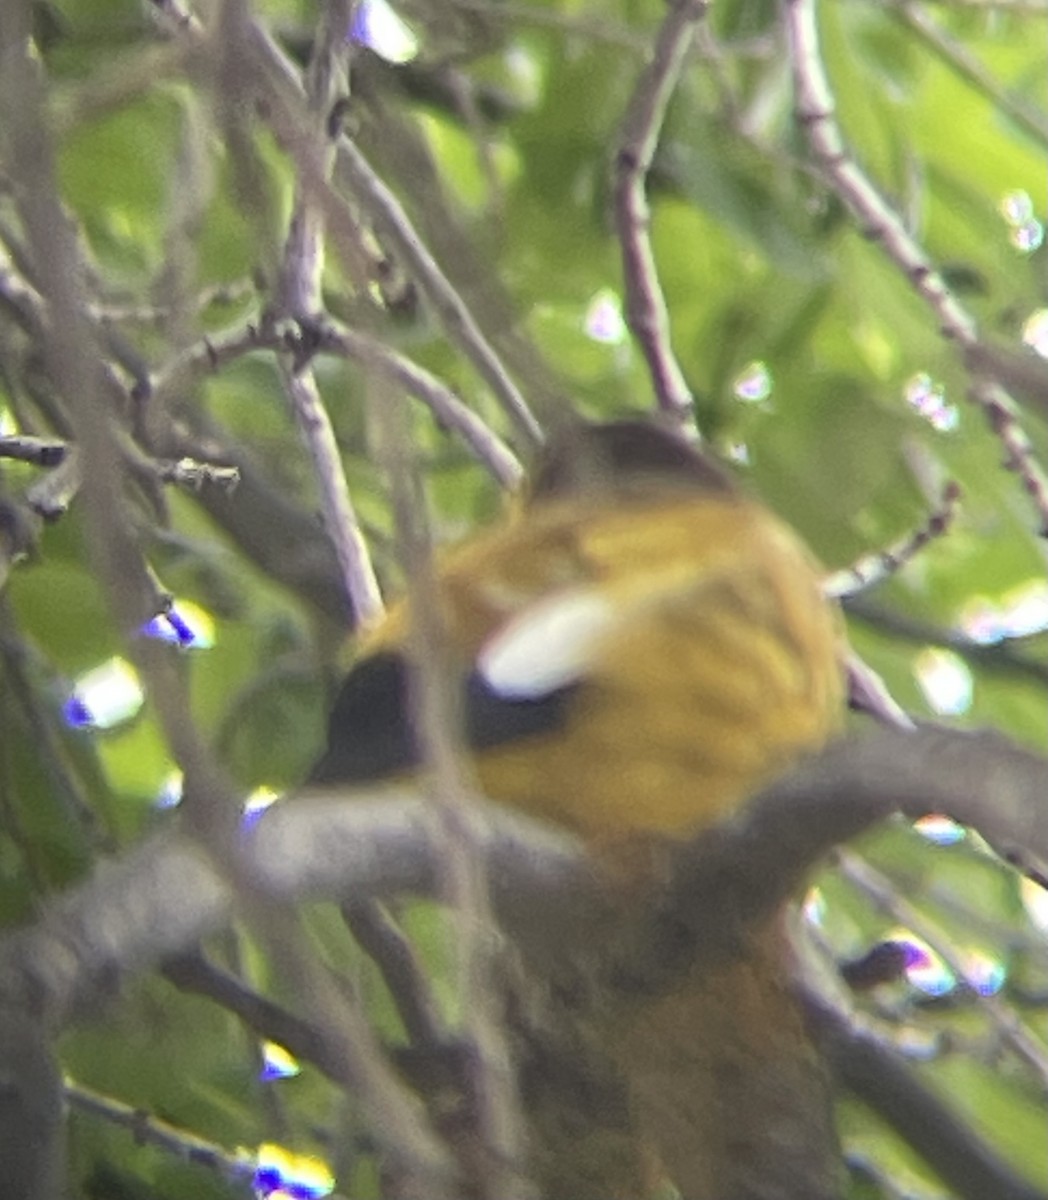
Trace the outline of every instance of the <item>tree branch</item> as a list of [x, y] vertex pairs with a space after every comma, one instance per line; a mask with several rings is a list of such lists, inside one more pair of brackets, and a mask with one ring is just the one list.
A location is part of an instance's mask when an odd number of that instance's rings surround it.
[[671, 345], [668, 312], [659, 280], [650, 238], [651, 212], [645, 188], [668, 105], [692, 45], [696, 28], [707, 10], [706, 0], [681, 0], [670, 5], [656, 39], [651, 62], [642, 73], [631, 96], [622, 125], [615, 161], [615, 214], [622, 254], [627, 320], [647, 362], [658, 406], [676, 424], [690, 427], [694, 422], [694, 400]]
[[892, 1049], [867, 1032], [857, 1029], [843, 1016], [808, 991], [805, 1000], [820, 1047], [827, 1056], [838, 1080], [891, 1126], [911, 1146], [962, 1200], [1045, 1200], [1045, 1193], [1023, 1180], [942, 1101]]
[[[734, 911], [736, 928], [773, 911], [800, 886], [809, 871], [830, 849], [897, 811], [914, 818], [939, 811], [975, 828], [995, 845], [1048, 859], [1048, 761], [989, 731], [974, 734], [927, 727], [911, 732], [882, 728], [867, 736], [844, 739], [762, 792], [733, 820], [682, 848], [669, 906], [679, 903], [702, 943], [717, 947], [719, 935], [700, 907], [715, 895], [715, 911]], [[36, 924], [0, 940], [0, 994], [31, 1005], [57, 1027], [65, 1025], [120, 979], [140, 974], [228, 922], [234, 906], [227, 864], [217, 864], [195, 843], [173, 829], [142, 844], [63, 897]], [[375, 793], [310, 792], [273, 805], [239, 841], [239, 869], [263, 895], [298, 902], [318, 898], [432, 894], [436, 883], [426, 803], [408, 788]], [[572, 923], [584, 928], [606, 902], [606, 892], [577, 842], [555, 831], [494, 806], [477, 812], [496, 910], [510, 933], [539, 943], [569, 936]]]
[[808, 137], [814, 156], [830, 186], [857, 219], [865, 236], [877, 242], [938, 320], [941, 335], [957, 348], [972, 380], [969, 392], [1006, 450], [1006, 466], [1018, 475], [1038, 514], [1041, 533], [1048, 537], [1048, 479], [1020, 422], [1015, 402], [989, 369], [990, 359], [973, 316], [965, 309], [919, 243], [910, 234], [899, 215], [853, 158], [838, 122], [833, 95], [820, 52], [814, 0], [785, 0], [784, 9], [794, 79], [796, 118]]
[[[777, 911], [829, 849], [898, 810], [914, 818], [936, 810], [973, 826], [993, 842], [1048, 860], [1048, 762], [992, 733], [971, 734], [928, 728], [909, 733], [883, 728], [866, 737], [842, 740], [760, 794], [733, 820], [680, 848], [668, 892], [647, 913], [631, 903], [631, 929], [615, 946], [612, 970], [639, 972], [647, 988], [671, 986], [681, 971], [731, 954], [750, 925]], [[46, 1029], [63, 1028], [118, 984], [183, 952], [232, 919], [236, 900], [227, 862], [218, 863], [197, 844], [172, 830], [145, 843], [58, 901], [36, 924], [0, 939], [0, 1008], [37, 1014]], [[241, 835], [234, 874], [268, 905], [319, 897], [365, 897], [402, 893], [433, 894], [438, 880], [427, 804], [408, 790], [304, 795], [277, 804]], [[535, 963], [564, 961], [594, 942], [593, 932], [620, 913], [612, 890], [576, 842], [499, 808], [476, 808], [476, 821], [496, 910], [508, 932]], [[334, 998], [308, 1020], [324, 1036], [329, 1069], [341, 1079], [357, 1078], [360, 1054], [349, 1052], [348, 1029], [327, 1019]], [[419, 1125], [413, 1172], [427, 1159], [429, 1138]]]

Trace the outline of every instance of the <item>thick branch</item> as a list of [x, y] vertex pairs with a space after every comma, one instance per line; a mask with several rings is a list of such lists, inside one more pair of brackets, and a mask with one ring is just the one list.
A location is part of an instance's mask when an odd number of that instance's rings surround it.
[[[897, 811], [914, 817], [940, 811], [974, 827], [997, 845], [1048, 860], [1048, 762], [993, 733], [973, 734], [927, 728], [910, 733], [889, 729], [838, 743], [759, 795], [739, 818], [682, 850], [674, 901], [680, 913], [712, 949], [716, 924], [728, 912], [736, 925], [774, 911], [830, 849]], [[0, 996], [45, 1012], [53, 1025], [65, 1025], [105, 986], [147, 970], [229, 921], [234, 903], [227, 869], [175, 831], [145, 843], [67, 895], [34, 926], [0, 940]], [[408, 790], [304, 795], [274, 806], [242, 839], [240, 869], [261, 892], [281, 900], [433, 892], [434, 866], [424, 800]], [[570, 937], [573, 924], [584, 930], [605, 906], [603, 890], [577, 842], [498, 808], [485, 809], [481, 832], [497, 911], [510, 933], [532, 942]], [[716, 921], [709, 918], [710, 899], [715, 899]]]

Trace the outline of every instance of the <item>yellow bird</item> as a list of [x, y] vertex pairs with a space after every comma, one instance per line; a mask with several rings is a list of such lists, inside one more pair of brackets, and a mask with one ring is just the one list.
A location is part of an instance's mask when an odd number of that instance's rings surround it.
[[[486, 795], [600, 841], [643, 831], [687, 838], [722, 817], [804, 752], [819, 748], [839, 725], [843, 709], [838, 620], [820, 593], [820, 569], [794, 533], [676, 435], [641, 421], [572, 427], [540, 462], [523, 515], [460, 546], [441, 563], [438, 584], [447, 638], [465, 683], [465, 733]], [[313, 772], [313, 782], [369, 782], [417, 764], [407, 704], [406, 609], [400, 605], [365, 638], [330, 718], [328, 750]]]
[[[437, 590], [452, 668], [462, 673], [462, 731], [484, 795], [579, 834], [601, 854], [655, 841], [687, 839], [723, 819], [801, 755], [819, 749], [841, 726], [845, 706], [839, 617], [820, 591], [820, 567], [789, 528], [680, 437], [648, 421], [573, 426], [557, 437], [536, 466], [527, 498], [519, 514], [449, 553], [438, 566]], [[740, 961], [683, 981], [674, 993], [632, 1007], [614, 1023], [615, 1055], [634, 1086], [638, 1120], [649, 1129], [664, 1170], [688, 1200], [814, 1200], [824, 1194], [820, 1180], [797, 1183], [798, 1190], [761, 1190], [769, 1165], [805, 1101], [789, 1094], [819, 1073], [787, 987], [784, 937], [778, 924], [756, 932]], [[327, 749], [312, 782], [370, 782], [407, 771], [419, 763], [407, 696], [407, 611], [401, 604], [366, 635], [331, 716]], [[616, 1193], [616, 1200], [643, 1200], [636, 1180]], [[585, 1187], [575, 1180], [572, 1194], [550, 1194], [550, 1200], [581, 1200]]]

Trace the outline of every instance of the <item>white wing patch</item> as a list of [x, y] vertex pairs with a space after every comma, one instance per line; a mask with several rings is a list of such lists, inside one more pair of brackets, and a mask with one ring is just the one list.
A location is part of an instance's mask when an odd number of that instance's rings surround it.
[[615, 606], [594, 586], [562, 591], [537, 602], [507, 622], [482, 647], [477, 660], [477, 670], [494, 693], [508, 700], [535, 700], [576, 682], [586, 674], [598, 643], [621, 618], [615, 611]]

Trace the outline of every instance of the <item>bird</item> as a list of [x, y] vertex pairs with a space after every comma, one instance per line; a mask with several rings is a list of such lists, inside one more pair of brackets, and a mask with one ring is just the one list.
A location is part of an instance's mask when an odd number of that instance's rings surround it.
[[[579, 837], [599, 862], [650, 862], [650, 847], [680, 845], [729, 818], [767, 783], [841, 732], [845, 708], [842, 622], [821, 588], [823, 570], [798, 535], [705, 451], [652, 418], [629, 417], [603, 422], [573, 421], [552, 435], [533, 467], [524, 497], [506, 518], [438, 558], [434, 588], [446, 645], [444, 663], [457, 679], [461, 740], [483, 796]], [[604, 1178], [591, 1192], [605, 1200], [645, 1200], [670, 1180], [686, 1200], [815, 1200], [834, 1194], [831, 1170], [810, 1164], [800, 1113], [825, 1143], [831, 1136], [824, 1082], [789, 984], [789, 952], [779, 916], [753, 932], [733, 960], [682, 975], [665, 994], [635, 997], [610, 1006], [603, 1030], [629, 1090], [629, 1103], [658, 1166], [615, 1189]], [[411, 704], [410, 609], [401, 601], [365, 634], [331, 711], [326, 748], [310, 778], [314, 785], [365, 785], [409, 775], [423, 765]], [[553, 1173], [550, 1200], [581, 1200], [591, 1193], [573, 1168]]]

